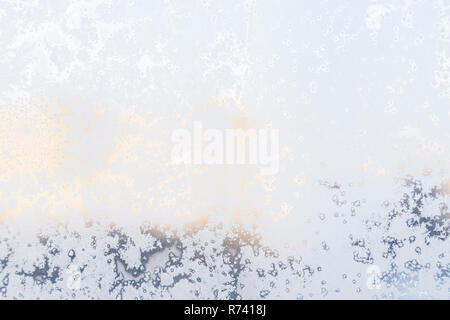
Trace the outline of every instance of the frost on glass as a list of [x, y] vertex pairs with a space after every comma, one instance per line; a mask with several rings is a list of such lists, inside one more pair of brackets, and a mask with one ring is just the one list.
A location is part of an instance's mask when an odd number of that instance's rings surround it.
[[[0, 1], [0, 299], [331, 299], [336, 298], [401, 299], [449, 299], [449, 220], [450, 6], [446, 1], [212, 1]], [[276, 171], [266, 174], [252, 164], [171, 163], [172, 133], [180, 129], [192, 132], [197, 122], [213, 130], [276, 130], [279, 141]]]

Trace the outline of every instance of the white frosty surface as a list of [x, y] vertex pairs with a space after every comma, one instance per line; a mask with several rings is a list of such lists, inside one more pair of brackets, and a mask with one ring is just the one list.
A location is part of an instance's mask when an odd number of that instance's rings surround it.
[[[437, 188], [425, 189], [419, 181], [408, 180], [402, 190], [401, 198], [389, 200], [377, 207], [368, 208], [364, 199], [334, 205], [335, 210], [313, 216], [307, 236], [309, 244], [293, 249], [283, 248], [279, 250], [270, 248], [260, 236], [235, 228], [207, 225], [190, 234], [178, 235], [169, 232], [163, 233], [152, 227], [120, 228], [100, 220], [86, 225], [85, 221], [72, 219], [64, 226], [50, 222], [40, 229], [38, 237], [29, 237], [19, 232], [12, 232], [5, 226], [1, 226], [0, 268], [1, 292], [3, 298], [36, 299], [58, 298], [147, 299], [151, 298], [168, 299], [202, 298], [207, 299], [244, 299], [374, 298], [431, 298], [448, 299], [449, 260], [448, 255], [449, 216], [443, 195]], [[380, 288], [374, 289], [367, 285], [369, 264], [379, 266]], [[345, 194], [343, 188], [329, 192], [328, 202]], [[332, 228], [334, 232], [322, 233]]]
[[[167, 299], [198, 298], [214, 299], [409, 298], [449, 298], [449, 223], [450, 4], [443, 0], [367, 1], [161, 1], [34, 1], [0, 0], [0, 298], [78, 298]], [[179, 128], [191, 128], [194, 120], [210, 128], [275, 128], [280, 130], [280, 172], [273, 176], [260, 176], [253, 166], [174, 166], [170, 164], [171, 132]], [[373, 269], [379, 271], [376, 289], [370, 283]]]

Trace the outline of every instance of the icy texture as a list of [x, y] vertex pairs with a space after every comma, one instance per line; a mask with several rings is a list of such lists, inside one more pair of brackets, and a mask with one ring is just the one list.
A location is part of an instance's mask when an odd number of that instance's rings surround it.
[[[449, 299], [450, 89], [450, 4], [445, 0], [362, 1], [144, 0], [28, 1], [0, 0], [0, 299], [29, 298], [101, 298], [116, 299], [197, 298], [218, 299], [261, 298], [430, 298]], [[272, 176], [262, 176], [256, 167], [243, 165], [177, 166], [170, 163], [174, 129], [191, 129], [194, 121], [200, 121], [206, 128], [225, 129], [274, 128], [280, 131], [280, 171]]]
[[[322, 235], [315, 250], [306, 249], [280, 252], [264, 245], [264, 240], [257, 235], [235, 227], [230, 229], [220, 225], [216, 226], [206, 225], [194, 228], [181, 235], [161, 231], [156, 228], [144, 227], [127, 230], [100, 221], [81, 227], [74, 222], [65, 227], [47, 225], [38, 237], [25, 242], [2, 226], [2, 242], [0, 254], [0, 291], [3, 298], [36, 299], [58, 298], [97, 299], [255, 299], [360, 298], [433, 298], [448, 299], [450, 263], [448, 249], [448, 241], [450, 230], [450, 213], [441, 190], [436, 187], [424, 189], [419, 180], [406, 180], [402, 198], [396, 201], [383, 203], [373, 215], [365, 216], [358, 213], [364, 205], [364, 198], [346, 205], [345, 218], [327, 213], [320, 214], [315, 224], [318, 232], [331, 222], [334, 226], [334, 233]], [[369, 276], [364, 265], [377, 265], [380, 269], [380, 288], [374, 288], [368, 284]]]

